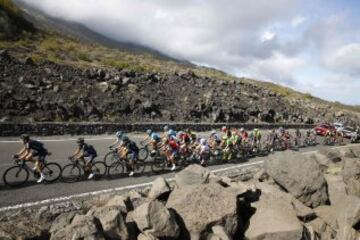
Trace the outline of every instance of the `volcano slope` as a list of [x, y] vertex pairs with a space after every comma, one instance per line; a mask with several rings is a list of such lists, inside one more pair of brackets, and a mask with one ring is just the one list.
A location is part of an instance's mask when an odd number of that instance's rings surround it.
[[339, 120], [354, 124], [359, 121], [360, 108], [325, 101], [314, 97], [309, 94], [303, 94], [275, 84], [231, 76], [223, 72], [163, 57], [146, 50], [133, 51], [126, 49], [112, 49], [91, 41], [80, 40], [46, 25], [46, 18], [39, 24], [35, 13], [27, 9], [26, 14], [9, 0], [0, 0], [0, 17], [6, 24], [4, 33], [0, 37], [0, 86], [0, 121], [5, 122], [38, 122], [51, 121], [66, 122], [70, 121], [139, 122], [189, 121], [194, 122], [287, 123], [309, 123]]

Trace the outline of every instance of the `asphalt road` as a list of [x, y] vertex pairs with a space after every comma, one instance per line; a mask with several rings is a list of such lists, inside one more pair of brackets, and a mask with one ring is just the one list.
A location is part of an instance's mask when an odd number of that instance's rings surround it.
[[[147, 166], [143, 175], [135, 177], [127, 177], [116, 179], [103, 179], [95, 181], [93, 180], [85, 180], [74, 183], [64, 183], [59, 181], [51, 184], [37, 184], [35, 179], [31, 176], [28, 184], [19, 188], [9, 188], [4, 185], [2, 178], [4, 171], [13, 164], [11, 156], [19, 150], [22, 146], [20, 142], [16, 139], [8, 139], [0, 138], [0, 174], [1, 178], [0, 183], [0, 207], [1, 207], [53, 198], [68, 196], [74, 194], [90, 192], [111, 188], [115, 188], [149, 182], [155, 179], [159, 175], [153, 175], [150, 170], [150, 166]], [[76, 141], [77, 137], [69, 136], [62, 136], [60, 137], [40, 137], [39, 139], [44, 142], [47, 148], [53, 154], [48, 158], [48, 162], [56, 162], [63, 166], [68, 163], [67, 157], [72, 154], [76, 147]], [[109, 145], [114, 141], [112, 136], [103, 135], [101, 136], [93, 136], [85, 137], [89, 143], [95, 147], [99, 154], [98, 161], [107, 153]], [[208, 167], [211, 169], [219, 169], [237, 165], [235, 164], [223, 164]], [[131, 134], [130, 137], [138, 142], [145, 137], [141, 134]], [[249, 162], [256, 162], [262, 160], [266, 160], [266, 157], [258, 157], [247, 160]], [[313, 147], [301, 149], [299, 151], [313, 151], [317, 149]], [[167, 177], [172, 177], [175, 173], [167, 172], [161, 175]], [[199, 135], [208, 135], [208, 133], [203, 133]]]

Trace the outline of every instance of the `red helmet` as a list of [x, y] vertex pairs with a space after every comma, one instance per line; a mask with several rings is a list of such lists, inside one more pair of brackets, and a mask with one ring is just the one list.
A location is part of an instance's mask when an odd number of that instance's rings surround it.
[[223, 131], [221, 132], [227, 132], [228, 130], [226, 126], [223, 126], [221, 130]]

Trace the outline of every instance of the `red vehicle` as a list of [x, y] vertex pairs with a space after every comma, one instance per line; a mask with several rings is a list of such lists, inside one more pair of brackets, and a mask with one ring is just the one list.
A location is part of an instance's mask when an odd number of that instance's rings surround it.
[[336, 130], [335, 127], [329, 124], [321, 124], [317, 126], [314, 128], [314, 132], [315, 131], [317, 135], [324, 136], [326, 135], [327, 130], [329, 130], [333, 132], [337, 131]]

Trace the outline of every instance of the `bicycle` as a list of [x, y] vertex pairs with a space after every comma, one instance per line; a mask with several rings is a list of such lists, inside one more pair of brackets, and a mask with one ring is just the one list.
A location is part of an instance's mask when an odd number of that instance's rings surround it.
[[[38, 179], [40, 177], [40, 173], [34, 170], [27, 165], [27, 161], [19, 159], [15, 156], [14, 161], [15, 166], [10, 167], [5, 171], [3, 175], [3, 179], [4, 183], [8, 186], [15, 187], [21, 186], [27, 182], [29, 178], [30, 172], [33, 173], [33, 176]], [[60, 178], [62, 173], [61, 165], [53, 162], [47, 164], [46, 161], [42, 165], [42, 172], [45, 177], [44, 182], [49, 183], [54, 182]]]
[[105, 175], [107, 171], [107, 167], [105, 163], [101, 161], [97, 161], [91, 164], [91, 171], [87, 169], [86, 170], [86, 165], [84, 163], [80, 163], [79, 159], [70, 158], [68, 159], [72, 162], [71, 163], [64, 166], [62, 170], [62, 181], [65, 182], [70, 183], [78, 181], [81, 179], [82, 175], [87, 174], [93, 173], [95, 179], [101, 178]]
[[[113, 162], [108, 168], [107, 173], [108, 177], [112, 179], [114, 178], [121, 177], [128, 173], [130, 168], [131, 168], [129, 164], [129, 160], [132, 159], [131, 153], [127, 153], [126, 158], [120, 158], [117, 152], [118, 151], [114, 151], [112, 156], [113, 158]], [[146, 168], [145, 161], [139, 159], [133, 162], [133, 170], [136, 175], [141, 174], [145, 171], [145, 166]]]

